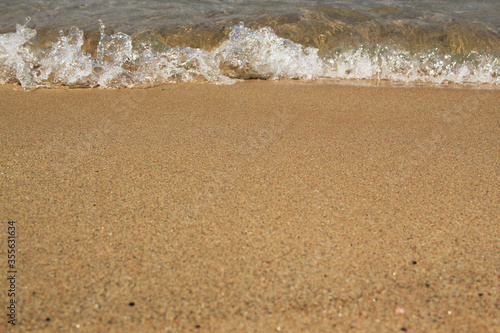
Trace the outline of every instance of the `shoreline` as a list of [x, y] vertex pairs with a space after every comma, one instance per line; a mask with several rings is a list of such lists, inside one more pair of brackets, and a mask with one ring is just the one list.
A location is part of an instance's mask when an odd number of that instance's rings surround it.
[[278, 84], [315, 85], [330, 85], [342, 87], [362, 87], [385, 88], [431, 89], [476, 90], [500, 90], [500, 85], [485, 83], [438, 83], [421, 81], [411, 82], [404, 82], [384, 80], [366, 79], [349, 79], [327, 78], [317, 78], [312, 80], [296, 79], [235, 79], [236, 83], [224, 84], [206, 81], [194, 82], [184, 82], [157, 84], [149, 86], [125, 87], [116, 88], [92, 87], [80, 85], [75, 85], [71, 86], [65, 85], [55, 85], [51, 87], [44, 87], [24, 88], [18, 83], [8, 83], [0, 85], [0, 89], [11, 89], [15, 91], [21, 91], [30, 92], [40, 90], [56, 90], [61, 89], [76, 90], [84, 89], [101, 91], [102, 90], [107, 91], [165, 89], [177, 86], [194, 86], [221, 86], [219, 87], [247, 84], [261, 83]]
[[[179, 84], [143, 89], [36, 89], [28, 93], [0, 86], [0, 137], [1, 221], [16, 220], [18, 261], [18, 323], [14, 329], [21, 331], [183, 331], [216, 332], [243, 331], [320, 332], [341, 331], [470, 331], [493, 332], [500, 324], [499, 291], [498, 166], [500, 95], [497, 89], [437, 89], [430, 87], [381, 87], [256, 80], [229, 85]], [[5, 248], [7, 236], [3, 236], [0, 245]], [[0, 300], [7, 305], [6, 294]]]

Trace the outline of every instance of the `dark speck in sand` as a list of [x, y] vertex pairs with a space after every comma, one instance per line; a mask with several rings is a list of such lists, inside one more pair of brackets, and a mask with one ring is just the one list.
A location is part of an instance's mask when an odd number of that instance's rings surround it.
[[135, 306], [135, 302], [131, 302], [130, 301], [129, 306], [133, 306], [131, 307]]

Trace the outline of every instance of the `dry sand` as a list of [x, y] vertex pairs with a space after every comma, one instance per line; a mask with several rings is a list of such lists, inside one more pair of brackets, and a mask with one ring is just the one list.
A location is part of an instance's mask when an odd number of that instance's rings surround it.
[[500, 249], [499, 204], [500, 90], [488, 90], [417, 87], [409, 88], [339, 86], [331, 83], [272, 82], [247, 81], [233, 86], [179, 85], [133, 90], [57, 89], [26, 92], [12, 86], [0, 87], [0, 166], [3, 276], [7, 275], [7, 221], [17, 220], [17, 326], [7, 325], [8, 283], [4, 278], [1, 294], [3, 312], [0, 330], [51, 332], [366, 332], [494, 332], [500, 325]]

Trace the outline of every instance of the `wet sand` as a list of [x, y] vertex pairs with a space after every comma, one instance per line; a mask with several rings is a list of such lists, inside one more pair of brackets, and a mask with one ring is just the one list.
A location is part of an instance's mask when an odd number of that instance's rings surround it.
[[[499, 206], [500, 91], [422, 87], [361, 87], [319, 83], [249, 81], [230, 86], [200, 85], [173, 85], [148, 89], [103, 90], [97, 89], [44, 89], [28, 92], [9, 86], [0, 86], [0, 215], [2, 223], [3, 275], [7, 275], [7, 221], [16, 220], [16, 273], [17, 326], [8, 325], [4, 314], [0, 330], [50, 332], [365, 332], [494, 332], [500, 325], [500, 247]], [[9, 299], [5, 279], [1, 299], [5, 314]]]

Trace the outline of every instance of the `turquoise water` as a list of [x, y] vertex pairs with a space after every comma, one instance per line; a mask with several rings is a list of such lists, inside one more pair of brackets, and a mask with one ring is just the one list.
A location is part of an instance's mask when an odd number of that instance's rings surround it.
[[313, 80], [321, 78], [399, 82], [414, 82], [500, 85], [500, 2], [488, 0], [474, 1], [404, 1], [382, 0], [330, 1], [129, 1], [125, 0], [105, 1], [9, 1], [3, 0], [0, 4], [0, 83], [18, 83], [25, 87], [51, 87], [63, 85], [76, 85], [107, 88], [149, 86], [168, 83], [205, 81], [227, 85], [245, 79], [292, 79]]

